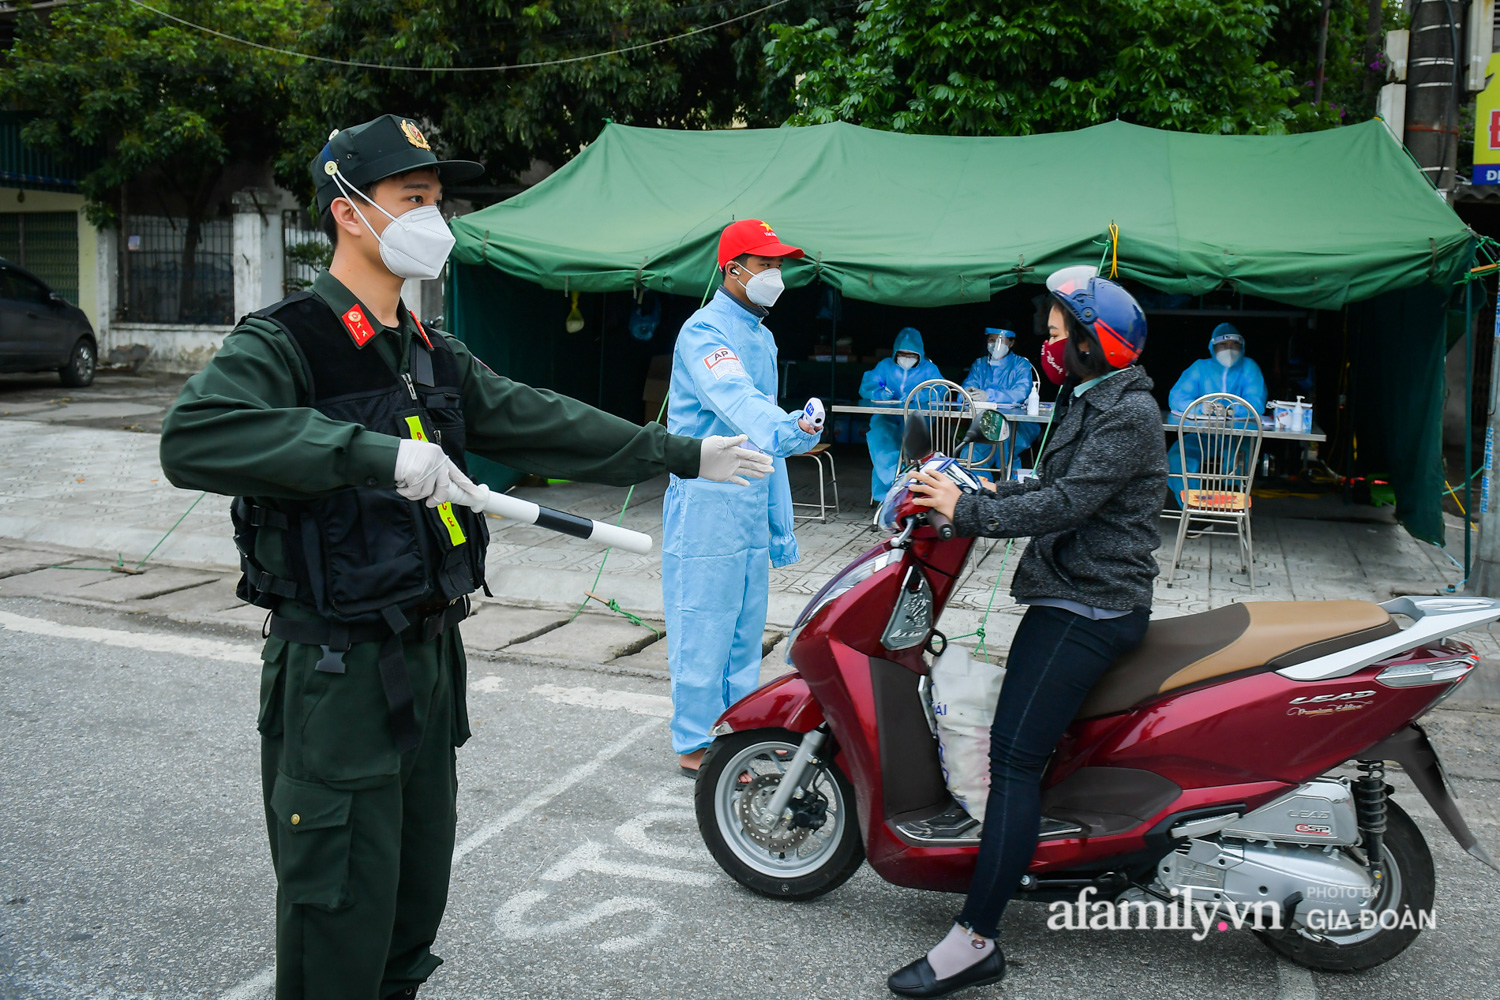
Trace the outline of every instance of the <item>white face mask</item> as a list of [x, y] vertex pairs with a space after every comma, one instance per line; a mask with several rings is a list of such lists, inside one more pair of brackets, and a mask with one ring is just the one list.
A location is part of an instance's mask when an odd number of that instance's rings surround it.
[[1238, 362], [1243, 355], [1242, 351], [1232, 348], [1222, 348], [1215, 351], [1215, 358], [1224, 368], [1231, 368]]
[[1009, 354], [1010, 348], [1006, 338], [997, 338], [995, 342], [989, 345], [988, 350], [990, 358], [997, 361], [1002, 359]]
[[917, 363], [917, 358], [906, 355], [896, 357], [896, 362], [902, 369], [912, 369]]
[[[421, 206], [400, 216], [394, 216], [366, 196], [354, 191], [391, 220], [383, 232], [376, 235], [382, 261], [391, 273], [401, 278], [429, 280], [438, 277], [456, 242], [436, 205]], [[358, 215], [374, 235], [373, 228], [360, 210], [340, 174], [334, 173], [334, 178]]]
[[[747, 281], [741, 280], [737, 274], [731, 276], [740, 283], [750, 301], [755, 304], [767, 308], [774, 305], [784, 290], [784, 282], [779, 268], [771, 267], [754, 274]], [[736, 269], [742, 273], [744, 269]]]

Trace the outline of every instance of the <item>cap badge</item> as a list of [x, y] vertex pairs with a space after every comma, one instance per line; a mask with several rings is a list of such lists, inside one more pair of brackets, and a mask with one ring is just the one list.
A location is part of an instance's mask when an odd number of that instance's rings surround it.
[[401, 130], [411, 145], [430, 151], [430, 145], [415, 124], [408, 120], [402, 119], [400, 126]]
[[776, 238], [776, 234], [770, 225], [762, 221], [759, 223], [765, 231], [766, 235], [772, 238]]

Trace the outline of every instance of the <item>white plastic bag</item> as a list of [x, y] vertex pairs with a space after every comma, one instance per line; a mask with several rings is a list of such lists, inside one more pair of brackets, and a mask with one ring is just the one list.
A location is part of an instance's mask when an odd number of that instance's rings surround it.
[[934, 660], [931, 670], [931, 692], [933, 713], [936, 721], [941, 766], [949, 793], [974, 819], [983, 822], [990, 781], [990, 731], [1006, 669], [972, 657], [966, 648], [951, 644]]

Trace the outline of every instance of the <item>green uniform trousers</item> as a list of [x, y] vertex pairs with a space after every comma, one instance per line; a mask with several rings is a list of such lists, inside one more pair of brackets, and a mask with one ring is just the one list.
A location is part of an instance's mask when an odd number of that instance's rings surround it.
[[264, 649], [259, 728], [262, 735], [262, 781], [271, 854], [278, 881], [275, 996], [280, 1000], [377, 1000], [425, 981], [442, 961], [431, 950], [446, 904], [456, 825], [456, 748], [469, 737], [465, 697], [466, 663], [457, 627], [428, 642], [408, 641], [403, 647], [414, 694], [420, 744], [404, 754], [397, 752], [377, 663], [379, 643], [355, 643], [345, 655], [343, 675], [314, 670], [322, 648], [269, 638]]

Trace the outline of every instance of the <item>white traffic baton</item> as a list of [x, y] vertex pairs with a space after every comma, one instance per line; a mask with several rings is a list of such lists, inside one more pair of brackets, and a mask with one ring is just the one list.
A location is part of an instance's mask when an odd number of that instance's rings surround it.
[[532, 524], [574, 537], [640, 554], [650, 554], [654, 543], [651, 535], [550, 508], [512, 496], [486, 490], [488, 496], [473, 494], [459, 487], [453, 491], [450, 500], [469, 506], [477, 511], [528, 524]]

